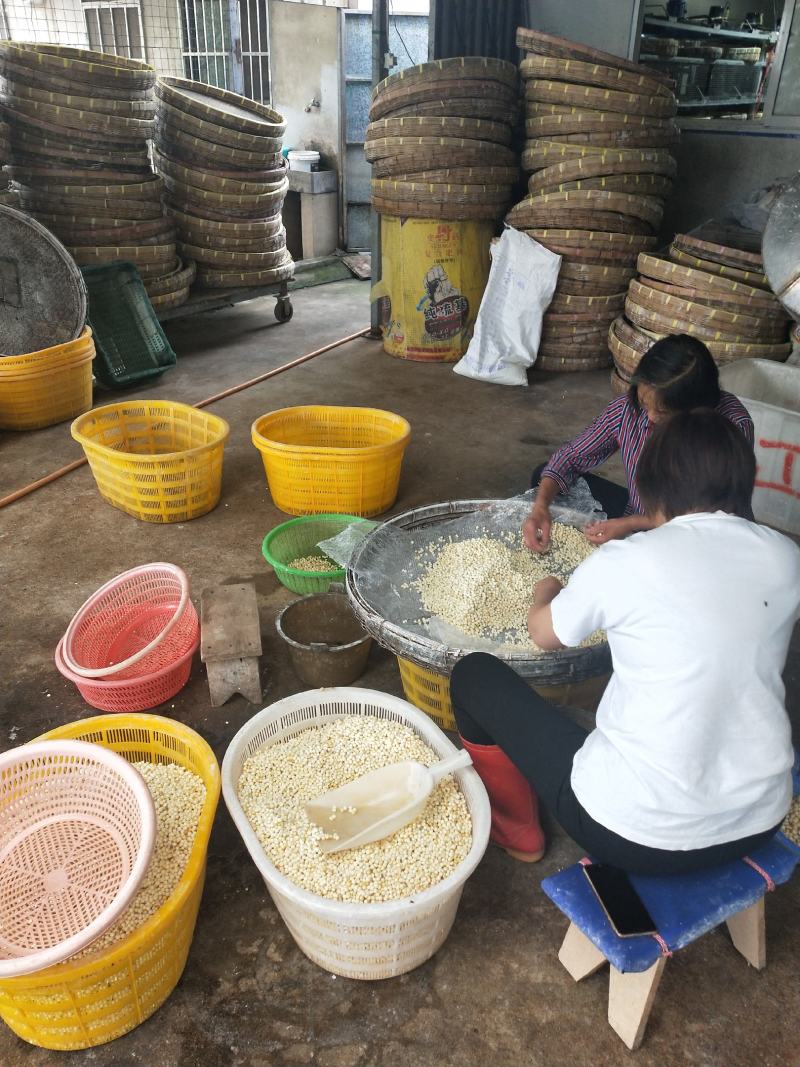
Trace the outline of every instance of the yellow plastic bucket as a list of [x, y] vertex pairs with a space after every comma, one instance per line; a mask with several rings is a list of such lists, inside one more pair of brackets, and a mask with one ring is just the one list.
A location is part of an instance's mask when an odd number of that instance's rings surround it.
[[444, 221], [382, 217], [382, 279], [372, 289], [372, 300], [379, 300], [384, 350], [392, 356], [417, 361], [454, 362], [463, 355], [471, 338], [478, 309], [488, 278], [490, 262], [490, 243], [495, 231], [495, 223], [484, 221]]

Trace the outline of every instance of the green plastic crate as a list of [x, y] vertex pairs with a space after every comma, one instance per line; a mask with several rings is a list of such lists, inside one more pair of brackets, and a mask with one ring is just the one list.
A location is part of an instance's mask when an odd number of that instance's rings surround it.
[[96, 351], [93, 371], [100, 383], [111, 388], [134, 385], [158, 376], [177, 363], [177, 357], [159, 323], [136, 266], [127, 262], [116, 262], [102, 265], [82, 268], [89, 295], [88, 320], [93, 332]]

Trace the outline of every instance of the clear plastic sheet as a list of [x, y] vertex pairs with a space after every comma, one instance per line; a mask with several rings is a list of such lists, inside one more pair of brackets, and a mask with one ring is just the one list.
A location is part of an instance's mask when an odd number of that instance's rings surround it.
[[[350, 567], [358, 579], [359, 592], [372, 609], [385, 620], [419, 636], [431, 638], [448, 646], [496, 652], [520, 647], [502, 633], [484, 639], [468, 635], [425, 609], [416, 583], [437, 554], [442, 538], [461, 541], [476, 537], [521, 538], [522, 523], [529, 513], [536, 494], [534, 490], [506, 500], [487, 502], [486, 506], [467, 514], [459, 514], [452, 519], [438, 520], [414, 529], [403, 529], [389, 522], [373, 528], [365, 545], [364, 523], [349, 527], [336, 537], [320, 543], [319, 548], [342, 566]], [[606, 518], [584, 479], [579, 479], [568, 494], [561, 496], [551, 507], [552, 520], [581, 529], [589, 522]], [[563, 580], [569, 576], [555, 564], [548, 571]]]

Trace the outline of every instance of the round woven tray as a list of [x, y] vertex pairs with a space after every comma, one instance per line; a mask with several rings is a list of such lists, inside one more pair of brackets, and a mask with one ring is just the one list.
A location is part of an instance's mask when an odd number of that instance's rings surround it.
[[74, 147], [53, 138], [40, 136], [37, 131], [31, 135], [18, 128], [12, 131], [12, 148], [15, 161], [20, 165], [55, 166], [74, 166], [78, 169], [113, 167], [120, 170], [139, 171], [143, 169], [152, 172], [147, 152], [145, 146], [132, 150], [110, 146], [106, 151], [95, 148]]
[[87, 197], [71, 198], [61, 196], [53, 197], [34, 192], [20, 193], [20, 202], [25, 209], [31, 209], [35, 215], [40, 212], [79, 217], [83, 211], [86, 218], [101, 219], [112, 218], [131, 222], [161, 218], [163, 214], [160, 203], [147, 201], [119, 200], [115, 198], [91, 198]]
[[175, 219], [180, 229], [187, 226], [197, 232], [234, 238], [243, 237], [250, 239], [275, 236], [283, 226], [280, 212], [266, 219], [246, 221], [225, 219], [221, 220], [209, 219], [191, 212], [186, 212], [168, 203], [164, 205], [166, 213]]
[[541, 243], [551, 240], [562, 245], [573, 245], [578, 248], [592, 248], [598, 251], [606, 251], [621, 252], [627, 255], [636, 254], [643, 250], [654, 247], [658, 238], [624, 233], [611, 233], [600, 231], [577, 229], [536, 229], [529, 232]]
[[260, 196], [286, 190], [286, 180], [282, 172], [277, 172], [279, 176], [276, 182], [252, 182], [220, 176], [211, 171], [187, 166], [170, 158], [154, 147], [154, 162], [158, 171], [185, 184], [220, 194], [228, 194], [241, 197], [252, 196]]
[[13, 112], [17, 115], [27, 116], [50, 123], [59, 128], [66, 128], [99, 134], [102, 139], [126, 141], [132, 143], [149, 138], [155, 130], [154, 119], [129, 118], [121, 115], [89, 110], [79, 110], [71, 107], [57, 106], [33, 100], [13, 97]]
[[146, 287], [149, 296], [155, 296], [168, 295], [181, 290], [189, 286], [194, 282], [196, 275], [196, 264], [192, 261], [183, 262], [179, 257], [173, 270], [163, 275], [148, 280]]
[[635, 267], [622, 267], [610, 265], [594, 265], [572, 261], [562, 262], [558, 281], [560, 285], [567, 281], [572, 281], [594, 285], [610, 285], [614, 293], [626, 289], [631, 278], [635, 277], [636, 271]]
[[202, 206], [207, 206], [215, 212], [234, 216], [260, 218], [270, 217], [279, 210], [288, 189], [288, 180], [283, 180], [277, 188], [262, 194], [240, 195], [216, 192], [191, 185], [163, 174], [164, 185], [173, 200], [179, 199]]
[[140, 61], [72, 47], [41, 44], [13, 43], [9, 41], [0, 41], [0, 57], [23, 67], [27, 67], [89, 85], [104, 85], [112, 87], [124, 87], [139, 91], [150, 89], [156, 83], [155, 69]]
[[195, 260], [202, 269], [207, 265], [223, 270], [236, 269], [247, 271], [260, 271], [273, 269], [285, 265], [287, 255], [285, 243], [277, 250], [268, 252], [233, 251], [181, 243], [177, 247], [181, 256]]
[[480, 119], [449, 117], [392, 117], [372, 121], [366, 128], [365, 143], [398, 137], [449, 137], [508, 145], [511, 141], [511, 128], [509, 124]]
[[648, 95], [640, 93], [619, 91], [544, 79], [526, 81], [525, 92], [526, 99], [537, 101], [567, 104], [571, 106], [666, 118], [673, 116], [678, 109], [674, 96]]
[[582, 357], [572, 358], [556, 346], [550, 346], [541, 349], [534, 366], [534, 370], [545, 372], [583, 372], [604, 369], [612, 365], [612, 359], [608, 352], [603, 353], [601, 345], [595, 350], [596, 354]]
[[180, 240], [188, 245], [238, 253], [249, 252], [264, 253], [278, 251], [286, 246], [286, 234], [283, 226], [274, 236], [258, 238], [254, 240], [250, 237], [242, 238], [234, 238], [224, 237], [217, 234], [209, 234], [191, 227], [181, 226], [179, 233]]
[[490, 142], [466, 138], [438, 136], [395, 136], [397, 137], [376, 138], [366, 143], [364, 147], [366, 159], [371, 162], [405, 153], [414, 153], [419, 154], [444, 150], [454, 153], [462, 151], [474, 153], [476, 157], [486, 161], [487, 165], [513, 166], [516, 161], [516, 156], [509, 148]]
[[438, 184], [484, 185], [513, 186], [519, 181], [520, 172], [518, 167], [503, 167], [487, 166], [485, 167], [444, 167], [437, 170], [424, 170], [396, 176], [393, 180], [405, 182], [418, 182]]
[[[527, 141], [521, 157], [522, 167], [526, 172], [538, 171], [543, 168], [548, 168], [568, 161], [595, 158], [605, 150], [615, 150], [642, 151], [639, 146], [614, 141], [609, 145], [596, 143], [586, 144], [575, 144], [563, 141], [535, 140]], [[646, 150], [656, 151], [659, 146], [648, 146]], [[608, 140], [608, 138], [596, 135], [598, 140]]]
[[282, 116], [271, 108], [233, 92], [202, 82], [173, 77], [160, 77], [156, 85], [156, 96], [176, 108], [200, 119], [228, 129], [260, 137], [280, 140], [285, 132], [286, 124]]
[[287, 263], [283, 266], [271, 270], [257, 271], [221, 271], [210, 269], [198, 268], [197, 281], [198, 286], [205, 288], [233, 288], [276, 283], [291, 278], [294, 273], [294, 264], [287, 252]]
[[425, 82], [403, 86], [373, 97], [369, 110], [370, 122], [388, 116], [418, 105], [441, 101], [443, 96], [448, 99], [458, 99], [468, 95], [472, 100], [492, 101], [501, 112], [516, 110], [519, 105], [517, 88], [497, 81], [452, 77], [430, 83]]
[[679, 298], [719, 309], [773, 319], [784, 322], [788, 321], [788, 317], [782, 306], [770, 295], [763, 291], [763, 300], [742, 297], [736, 293], [720, 292], [708, 290], [699, 290], [663, 282], [646, 276], [643, 280], [651, 287]]
[[426, 117], [441, 117], [456, 116], [462, 118], [480, 118], [513, 125], [517, 122], [519, 107], [494, 98], [474, 98], [468, 95], [452, 96], [442, 94], [439, 99], [399, 107], [392, 110], [391, 115], [398, 118], [407, 116]]
[[746, 303], [753, 299], [757, 302], [765, 300], [765, 291], [748, 284], [701, 269], [687, 266], [659, 256], [645, 254], [640, 256], [637, 264], [639, 272], [657, 280], [699, 290], [739, 295]]
[[714, 262], [743, 270], [752, 270], [763, 275], [763, 260], [760, 254], [745, 251], [699, 239], [687, 234], [678, 234], [672, 244], [681, 251], [705, 260]]
[[682, 251], [678, 248], [671, 246], [669, 252], [670, 258], [676, 263], [709, 273], [759, 289], [771, 291], [768, 281], [762, 272], [736, 268], [710, 260], [700, 258]]
[[628, 347], [641, 356], [649, 350], [657, 336], [649, 333], [628, 322], [623, 316], [619, 316], [612, 325], [618, 338]]
[[500, 220], [505, 208], [505, 203], [497, 204], [458, 203], [444, 202], [439, 203], [408, 200], [372, 195], [372, 208], [382, 215], [400, 218], [416, 218], [439, 219], [451, 221]]
[[371, 183], [372, 195], [382, 198], [424, 203], [465, 204], [488, 204], [499, 205], [501, 210], [505, 208], [510, 200], [512, 188], [511, 184], [467, 184], [411, 182], [375, 179]]
[[[640, 335], [642, 339], [643, 349], [636, 348], [627, 343], [619, 333], [619, 324], [625, 322], [621, 316], [611, 323], [608, 332], [608, 345], [618, 369], [628, 377], [634, 374], [645, 351], [654, 343], [653, 339]], [[634, 328], [628, 326], [629, 331]]]
[[233, 169], [242, 169], [261, 168], [272, 169], [285, 164], [279, 152], [247, 151], [243, 149], [208, 141], [179, 127], [163, 117], [163, 104], [156, 121], [155, 143], [170, 156], [178, 152], [184, 158], [192, 162], [205, 163], [212, 167], [229, 167]]
[[21, 191], [26, 193], [37, 194], [76, 200], [83, 197], [91, 199], [110, 199], [160, 202], [163, 186], [162, 182], [157, 175], [151, 175], [149, 179], [141, 182], [125, 184], [101, 185], [81, 184], [67, 185], [57, 181], [44, 181], [38, 178], [35, 183], [27, 184], [15, 179]]
[[157, 122], [175, 128], [183, 134], [216, 144], [242, 150], [248, 153], [258, 153], [263, 157], [269, 155], [274, 156], [281, 148], [281, 138], [263, 137], [231, 129], [201, 118], [173, 106], [162, 98], [159, 102]]
[[672, 179], [658, 175], [640, 174], [631, 175], [612, 175], [564, 182], [537, 187], [533, 192], [564, 192], [593, 189], [601, 189], [610, 192], [620, 192], [629, 194], [663, 198], [668, 195], [672, 187]]
[[[646, 134], [651, 138], [659, 135], [677, 140], [678, 129], [671, 120], [658, 120], [648, 116], [638, 116], [619, 113], [544, 104], [527, 101], [525, 131], [528, 139], [545, 138], [561, 140], [563, 135], [582, 134]], [[550, 113], [542, 113], [542, 109], [551, 107], [557, 109]]]
[[100, 97], [73, 94], [44, 89], [26, 84], [18, 80], [4, 77], [1, 89], [4, 98], [12, 102], [16, 99], [49, 105], [53, 107], [65, 107], [82, 111], [91, 111], [111, 114], [129, 118], [151, 120], [155, 117], [155, 102], [150, 100], [108, 99]]
[[[423, 171], [427, 172], [446, 169], [460, 169], [487, 170], [496, 164], [491, 164], [491, 158], [494, 153], [488, 154], [481, 146], [481, 142], [471, 142], [476, 148], [453, 150], [445, 146], [423, 149], [406, 149], [372, 163], [372, 177], [377, 179], [386, 178], [396, 178], [400, 180], [405, 176]], [[503, 169], [509, 169], [517, 166], [517, 157], [504, 155]]]
[[620, 374], [616, 368], [611, 371], [610, 380], [610, 384], [612, 393], [615, 397], [623, 395], [627, 393], [629, 388], [629, 384]]
[[548, 80], [564, 82], [585, 86], [592, 86], [648, 96], [663, 96], [674, 100], [672, 89], [648, 71], [632, 72], [609, 66], [577, 60], [538, 55], [529, 55], [520, 63], [520, 74], [523, 80]]
[[496, 81], [516, 90], [518, 83], [518, 73], [516, 65], [507, 61], [485, 57], [457, 57], [436, 60], [413, 66], [397, 72], [382, 80], [374, 87], [372, 95], [374, 99], [382, 98], [412, 86], [423, 85], [427, 87], [454, 80], [489, 82]]
[[182, 306], [188, 299], [190, 295], [190, 288], [188, 286], [172, 293], [159, 296], [150, 296], [150, 301], [153, 307], [157, 311]]
[[[80, 266], [109, 261], [110, 258], [132, 262], [138, 266], [161, 266], [162, 271], [165, 264], [174, 262], [176, 251], [175, 242], [164, 245], [141, 245], [127, 246], [123, 245], [105, 246], [73, 246], [71, 250], [74, 257]], [[110, 248], [113, 248], [113, 256], [109, 255]]]
[[520, 27], [516, 34], [516, 42], [519, 48], [536, 55], [550, 56], [559, 59], [572, 59], [593, 64], [594, 63], [639, 74], [643, 74], [671, 86], [673, 81], [668, 76], [616, 55], [551, 34]]
[[511, 225], [518, 229], [541, 229], [549, 227], [555, 229], [569, 229], [582, 228], [622, 234], [651, 235], [653, 231], [653, 226], [633, 216], [607, 211], [586, 211], [569, 204], [555, 205], [542, 204], [538, 206], [527, 206], [523, 209], [512, 209], [506, 220]]
[[287, 167], [285, 161], [280, 157], [266, 166], [231, 166], [219, 159], [199, 158], [198, 154], [187, 152], [166, 141], [158, 132], [153, 142], [155, 148], [166, 159], [185, 168], [196, 171], [213, 178], [226, 179], [240, 183], [251, 183], [259, 185], [272, 185], [287, 177]]
[[25, 165], [8, 165], [5, 172], [14, 180], [30, 185], [48, 184], [65, 185], [80, 182], [82, 186], [93, 188], [107, 186], [121, 187], [131, 183], [141, 182], [152, 176], [152, 170], [143, 168], [132, 177], [129, 170], [119, 171], [102, 167], [94, 168], [76, 168], [67, 166]]
[[531, 192], [550, 184], [608, 175], [650, 174], [674, 177], [676, 170], [675, 160], [668, 152], [656, 150], [602, 150], [596, 154], [566, 160], [546, 167], [531, 176], [528, 183]]
[[21, 84], [44, 91], [74, 96], [86, 96], [88, 92], [94, 100], [153, 102], [153, 88], [134, 90], [122, 83], [110, 86], [100, 85], [95, 81], [90, 83], [80, 77], [74, 78], [64, 75], [56, 75], [51, 72], [16, 61], [0, 54], [0, 76], [13, 80], [17, 84]]
[[7, 106], [5, 110], [6, 117], [15, 125], [12, 135], [12, 144], [19, 131], [31, 138], [53, 139], [57, 142], [66, 140], [68, 134], [68, 142], [75, 150], [82, 149], [83, 159], [96, 159], [95, 150], [106, 157], [117, 151], [132, 153], [141, 152], [147, 137], [138, 137], [131, 142], [129, 134], [117, 135], [110, 132], [99, 133], [89, 129], [71, 127], [65, 132], [63, 124], [50, 122]]
[[789, 323], [777, 321], [772, 317], [729, 311], [686, 300], [647, 285], [640, 281], [632, 280], [629, 287], [628, 299], [639, 306], [658, 313], [667, 318], [675, 318], [731, 336], [743, 337], [755, 341], [780, 343], [786, 340]]
[[[609, 335], [609, 344], [615, 355], [615, 361], [624, 368], [637, 365], [642, 356], [659, 336], [667, 335], [649, 333], [630, 324], [621, 316], [613, 322]], [[706, 345], [717, 363], [722, 364], [740, 359], [755, 358], [784, 361], [791, 351], [791, 343], [777, 344], [740, 343], [705, 341]], [[614, 345], [619, 349], [619, 356]]]
[[573, 309], [579, 312], [596, 310], [600, 314], [619, 311], [623, 308], [626, 295], [625, 291], [609, 294], [577, 294], [562, 290], [562, 284], [560, 279], [547, 312], [569, 311]]
[[737, 343], [744, 343], [755, 339], [741, 333], [718, 329], [697, 324], [686, 319], [662, 313], [640, 306], [628, 296], [625, 306], [625, 314], [631, 322], [644, 328], [663, 335], [682, 333], [686, 333], [706, 341], [725, 341]]

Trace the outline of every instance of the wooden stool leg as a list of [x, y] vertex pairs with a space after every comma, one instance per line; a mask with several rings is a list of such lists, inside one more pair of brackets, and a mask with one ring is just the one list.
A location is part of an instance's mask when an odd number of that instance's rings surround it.
[[766, 966], [765, 920], [765, 900], [762, 896], [755, 904], [728, 919], [726, 923], [734, 946], [754, 968], [760, 970]]
[[662, 957], [645, 972], [622, 973], [611, 965], [609, 983], [608, 1022], [630, 1050], [635, 1050], [641, 1044], [651, 1009], [666, 961], [666, 957]]
[[575, 924], [571, 923], [558, 954], [559, 960], [574, 980], [579, 981], [597, 971], [607, 961], [602, 953], [582, 932]]

